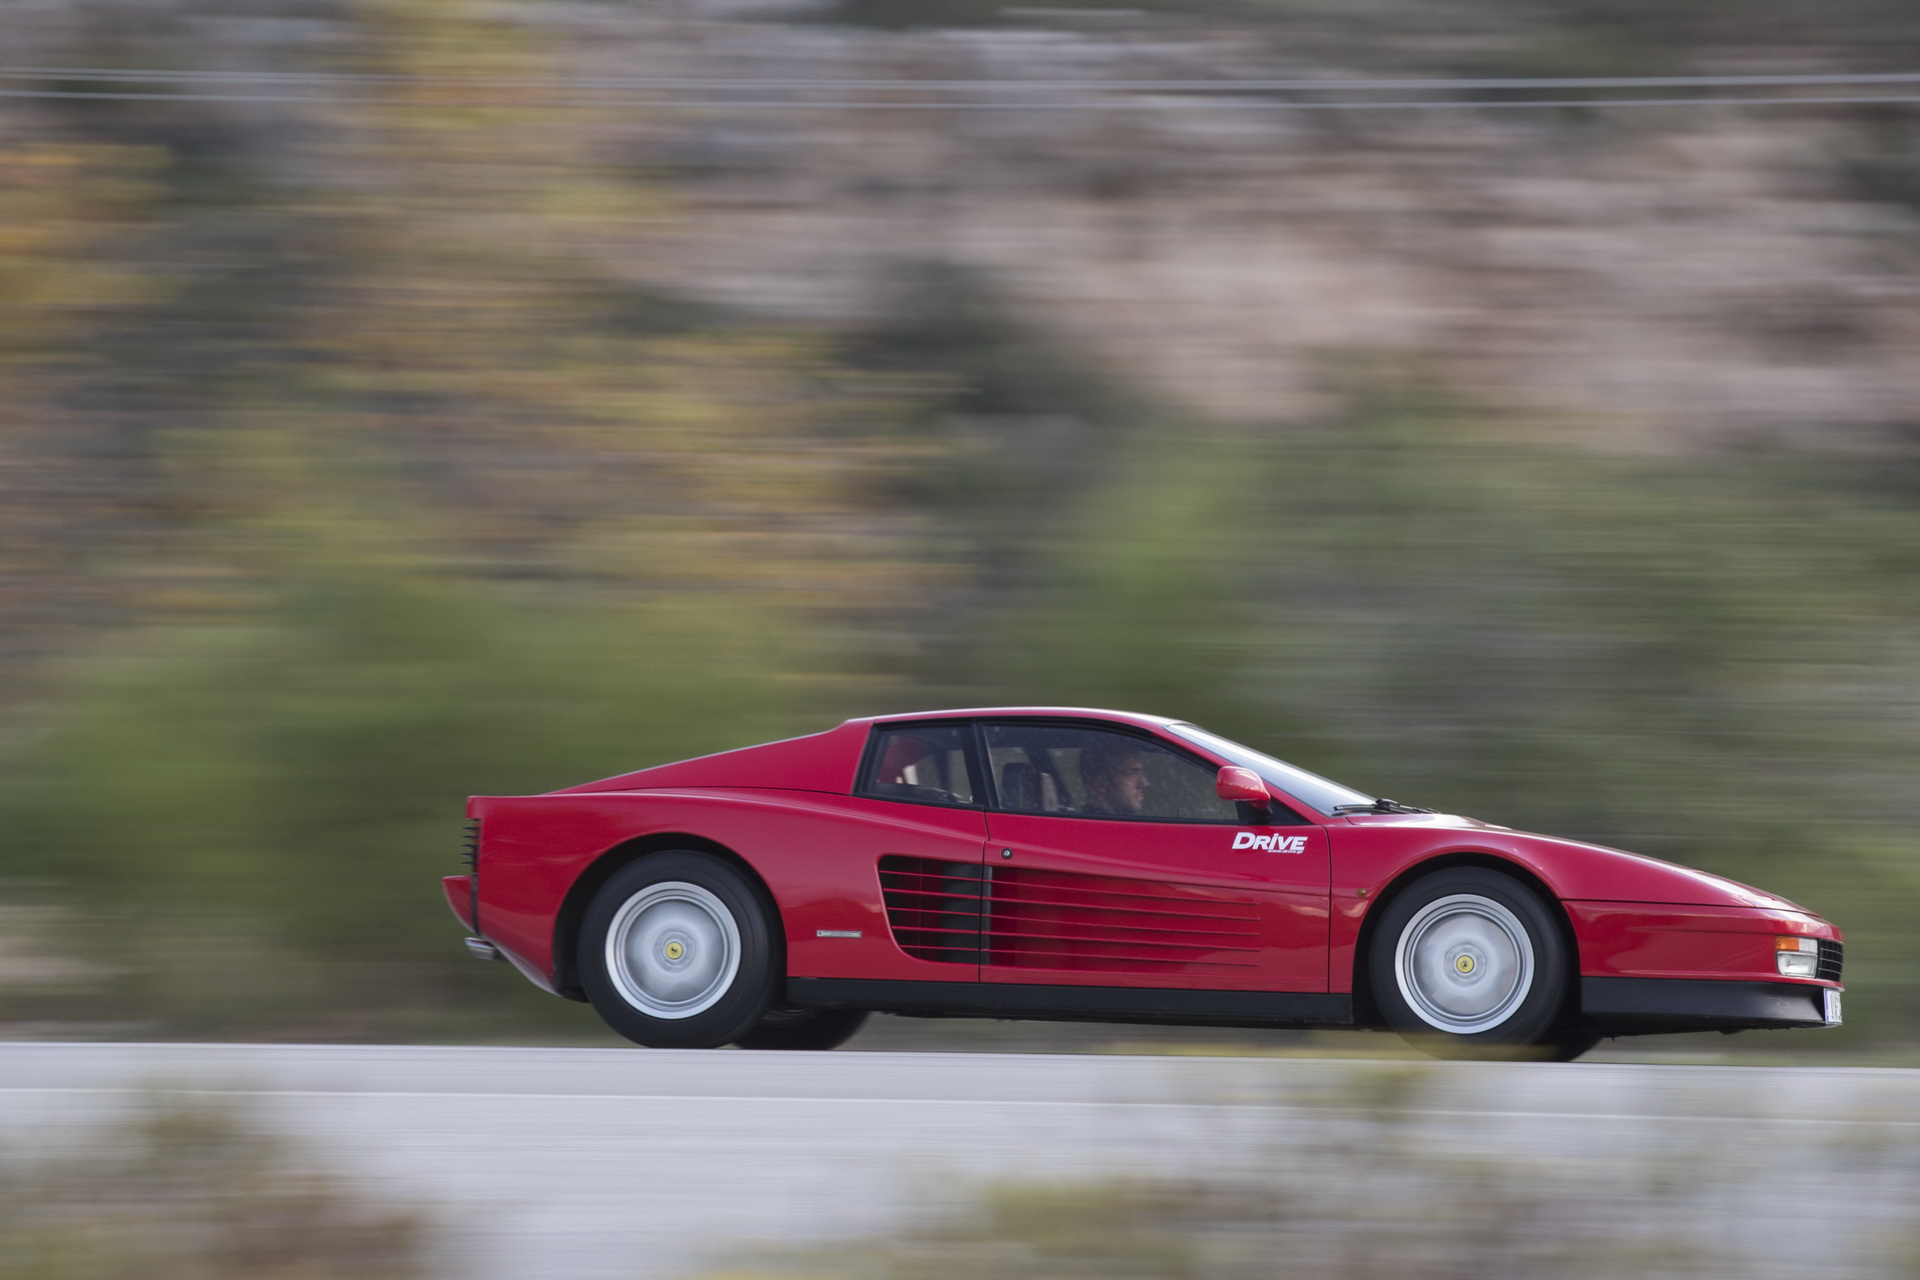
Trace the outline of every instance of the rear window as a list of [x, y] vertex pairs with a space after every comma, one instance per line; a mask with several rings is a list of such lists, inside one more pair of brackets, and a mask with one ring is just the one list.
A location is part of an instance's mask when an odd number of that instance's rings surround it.
[[963, 806], [976, 804], [977, 791], [971, 770], [971, 725], [964, 723], [875, 729], [858, 791], [870, 797], [925, 803]]

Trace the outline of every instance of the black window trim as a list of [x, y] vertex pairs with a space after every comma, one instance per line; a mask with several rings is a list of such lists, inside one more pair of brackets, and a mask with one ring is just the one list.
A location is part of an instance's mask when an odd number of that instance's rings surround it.
[[[1238, 803], [1234, 820], [1193, 819], [1041, 812], [1006, 809], [1000, 803], [986, 735], [988, 726], [1032, 725], [1114, 732], [1150, 743], [1215, 774], [1221, 767], [1188, 747], [1134, 724], [1086, 717], [1041, 716], [1011, 716], [972, 720], [978, 762], [986, 780], [987, 811], [1034, 817], [1192, 826], [1259, 826], [1316, 825], [1284, 800], [1270, 800], [1270, 817], [1266, 823], [1250, 821], [1246, 807]], [[1273, 821], [1273, 815], [1291, 815], [1292, 820]]]
[[[876, 722], [870, 725], [869, 735], [863, 750], [852, 794], [860, 798], [946, 809], [984, 812], [992, 808], [990, 794], [982, 785], [986, 772], [980, 750], [981, 738], [978, 731], [964, 732], [976, 723], [967, 718], [943, 718]], [[962, 746], [975, 797], [971, 802], [957, 803], [877, 794], [869, 790], [871, 771], [875, 764], [879, 741], [886, 732], [917, 728], [957, 728], [963, 730]]]

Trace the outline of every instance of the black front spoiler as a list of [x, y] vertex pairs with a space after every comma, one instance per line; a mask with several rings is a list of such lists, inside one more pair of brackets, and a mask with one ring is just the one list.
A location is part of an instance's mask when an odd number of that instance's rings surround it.
[[1609, 1035], [1825, 1027], [1824, 987], [1799, 983], [1608, 977], [1581, 978], [1581, 1014], [1594, 1029]]
[[[1354, 1026], [1353, 1000], [1346, 994], [1280, 993], [924, 981], [789, 978], [787, 1000], [806, 1008], [861, 1008], [924, 1017], [970, 1017], [1257, 1027]], [[1580, 1020], [1591, 1030], [1609, 1036], [1685, 1032], [1826, 1026], [1822, 986], [1790, 983], [1638, 978], [1582, 977]]]

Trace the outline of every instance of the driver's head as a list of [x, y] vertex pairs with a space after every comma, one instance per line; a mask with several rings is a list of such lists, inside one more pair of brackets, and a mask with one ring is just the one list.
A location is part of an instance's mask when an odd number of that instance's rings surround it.
[[1140, 750], [1124, 740], [1103, 739], [1081, 750], [1078, 765], [1090, 810], [1119, 814], [1136, 814], [1142, 811], [1148, 785], [1147, 771]]

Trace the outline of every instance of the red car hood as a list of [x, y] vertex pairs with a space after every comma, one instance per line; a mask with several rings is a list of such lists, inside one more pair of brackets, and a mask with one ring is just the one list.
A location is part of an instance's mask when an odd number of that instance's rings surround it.
[[1426, 814], [1418, 815], [1367, 815], [1348, 818], [1355, 825], [1381, 825], [1471, 832], [1474, 838], [1468, 842], [1521, 858], [1566, 899], [1742, 907], [1791, 912], [1821, 918], [1807, 909], [1782, 897], [1727, 878], [1652, 857], [1587, 842], [1516, 830], [1458, 815]]

